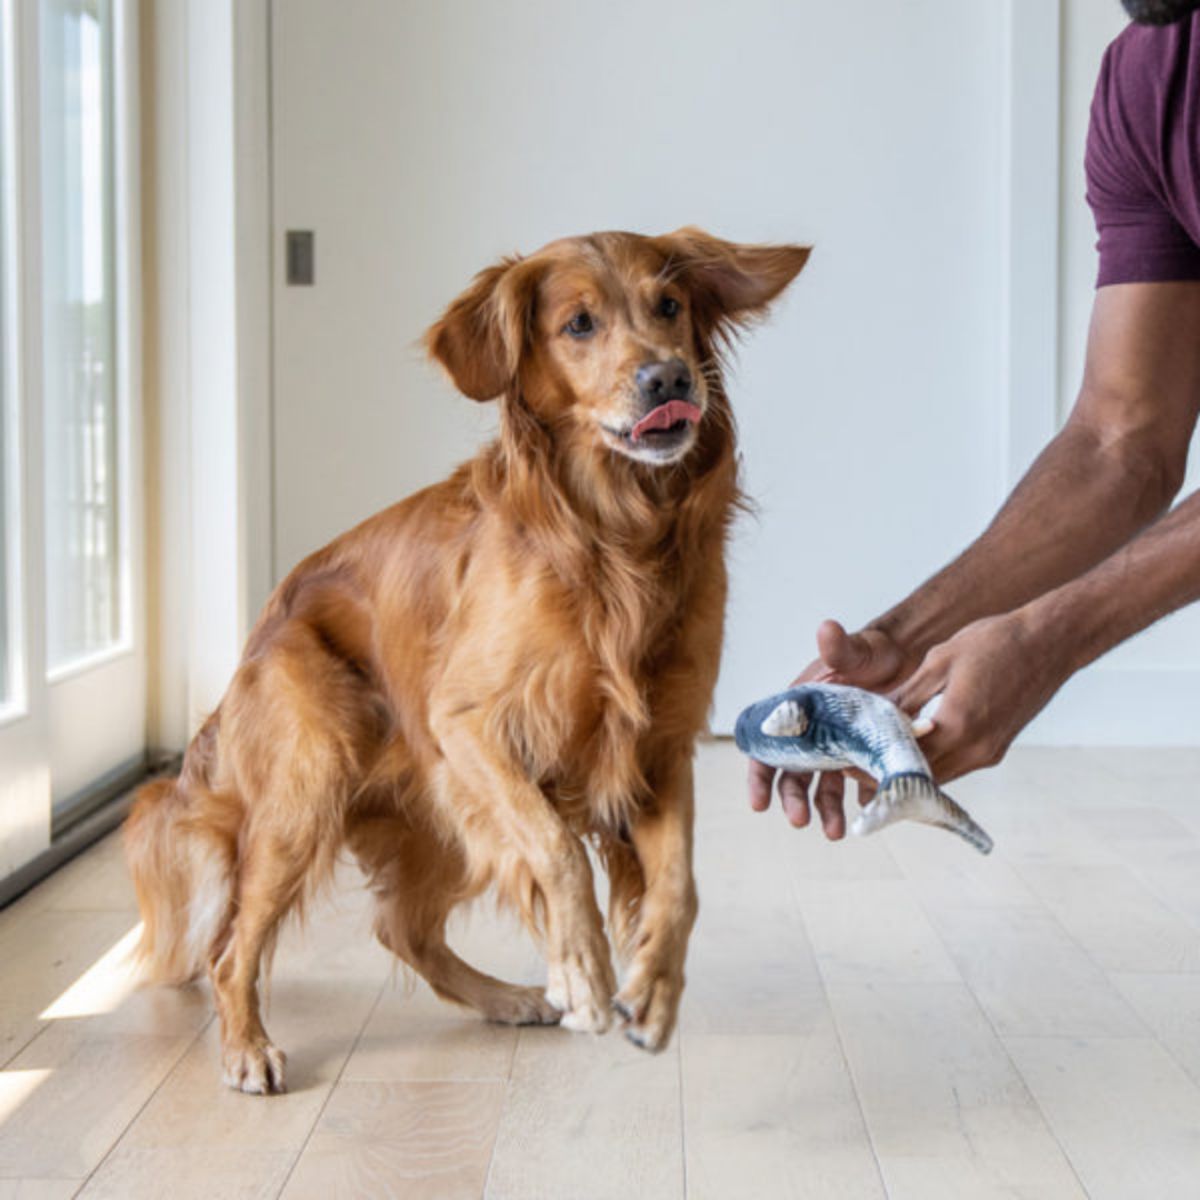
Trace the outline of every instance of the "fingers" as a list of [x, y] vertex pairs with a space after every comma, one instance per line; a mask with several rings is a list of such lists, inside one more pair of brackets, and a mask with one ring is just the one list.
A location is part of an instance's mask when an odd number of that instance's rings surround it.
[[750, 806], [754, 812], [765, 812], [770, 806], [775, 769], [759, 762], [750, 759], [748, 773], [748, 793]]
[[922, 748], [925, 753], [932, 773], [939, 784], [944, 785], [987, 764], [983, 753], [971, 745], [962, 745], [950, 731], [939, 729], [927, 739]]
[[922, 743], [922, 748], [934, 776], [942, 785], [980, 769], [997, 765], [1003, 758], [1009, 742], [986, 722], [982, 724], [953, 706], [944, 705], [945, 715], [940, 712], [935, 730]]
[[860, 806], [865, 807], [874, 797], [878, 787], [877, 781], [872, 777], [864, 772], [852, 769], [845, 773], [856, 782], [857, 788], [857, 798]]
[[915, 673], [892, 693], [889, 698], [899, 707], [911, 717], [915, 717], [932, 698], [944, 690], [947, 682], [948, 668], [942, 661], [941, 657], [931, 652]]
[[785, 772], [780, 776], [779, 791], [782, 805], [786, 818], [793, 827], [802, 828], [809, 824], [811, 817], [808, 796], [812, 775]]
[[[820, 816], [822, 828], [827, 838], [832, 841], [842, 840], [847, 830], [844, 811], [845, 777], [840, 771], [823, 772], [818, 778], [816, 788], [812, 790], [813, 774], [786, 772], [779, 773], [778, 786], [782, 809], [787, 820], [794, 828], [804, 828], [810, 824], [814, 807]], [[751, 807], [755, 811], [765, 811], [770, 805], [776, 770], [751, 760], [748, 777]], [[876, 783], [870, 776], [860, 772], [851, 772], [858, 784], [858, 802], [865, 806], [875, 795]]]
[[840, 840], [845, 834], [845, 820], [843, 807], [844, 785], [844, 776], [839, 772], [827, 772], [820, 775], [813, 798], [813, 802], [821, 818], [823, 829], [827, 838], [832, 841]]

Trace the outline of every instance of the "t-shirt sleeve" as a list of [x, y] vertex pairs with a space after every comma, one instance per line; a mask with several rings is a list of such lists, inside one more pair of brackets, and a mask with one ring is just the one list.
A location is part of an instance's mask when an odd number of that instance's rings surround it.
[[1086, 154], [1087, 200], [1092, 209], [1098, 232], [1099, 268], [1098, 287], [1122, 283], [1200, 280], [1200, 249], [1172, 214], [1163, 196], [1162, 181], [1155, 181], [1153, 165], [1144, 159], [1138, 145], [1151, 139], [1138, 137], [1130, 122], [1153, 120], [1153, 110], [1143, 97], [1126, 96], [1115, 47], [1110, 47], [1103, 64], [1093, 102]]

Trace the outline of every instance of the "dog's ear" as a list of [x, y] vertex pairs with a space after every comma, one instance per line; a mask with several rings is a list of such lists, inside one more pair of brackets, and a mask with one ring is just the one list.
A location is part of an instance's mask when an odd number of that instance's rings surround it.
[[516, 380], [518, 365], [530, 328], [535, 273], [529, 261], [515, 258], [506, 260], [478, 274], [468, 289], [451, 304], [443, 316], [426, 334], [425, 343], [428, 353], [445, 368], [457, 388], [470, 398], [483, 402], [501, 396]]
[[811, 247], [790, 244], [758, 245], [732, 243], [712, 236], [694, 227], [686, 227], [660, 239], [669, 257], [669, 270], [677, 271], [690, 288], [695, 303], [717, 322], [737, 326], [763, 314], [769, 305], [799, 273], [811, 255]]

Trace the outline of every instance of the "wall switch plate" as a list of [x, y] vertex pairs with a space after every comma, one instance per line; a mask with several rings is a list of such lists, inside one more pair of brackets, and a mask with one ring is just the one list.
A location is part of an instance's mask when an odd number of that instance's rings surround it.
[[286, 267], [287, 285], [292, 286], [313, 286], [315, 279], [315, 233], [310, 230], [288, 230], [286, 234]]

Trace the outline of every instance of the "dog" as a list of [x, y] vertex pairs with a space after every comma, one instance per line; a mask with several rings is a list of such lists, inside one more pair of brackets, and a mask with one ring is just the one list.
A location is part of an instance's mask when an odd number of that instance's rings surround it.
[[[427, 350], [468, 398], [500, 403], [499, 437], [445, 480], [379, 513], [304, 560], [276, 588], [252, 631], [228, 690], [188, 747], [179, 776], [140, 789], [123, 835], [144, 925], [139, 951], [152, 980], [180, 984], [208, 972], [220, 1023], [225, 1082], [259, 1095], [284, 1090], [285, 1057], [264, 1031], [257, 992], [283, 918], [301, 908], [347, 849], [358, 861], [373, 893], [375, 935], [442, 997], [502, 1023], [557, 1023], [576, 1031], [604, 1032], [616, 1012], [632, 1042], [652, 1052], [666, 1046], [675, 1024], [697, 898], [692, 872], [693, 748], [705, 725], [719, 665], [726, 595], [725, 543], [740, 500], [734, 422], [722, 380], [722, 353], [741, 328], [760, 316], [805, 265], [808, 247], [737, 245], [689, 228], [659, 238], [616, 232], [566, 239], [484, 270], [426, 335]], [[444, 938], [449, 912], [493, 886], [539, 939], [548, 961], [547, 988], [519, 987], [481, 973], [454, 954]], [[591, 843], [610, 880], [608, 936], [627, 972], [619, 991], [585, 844]]]

